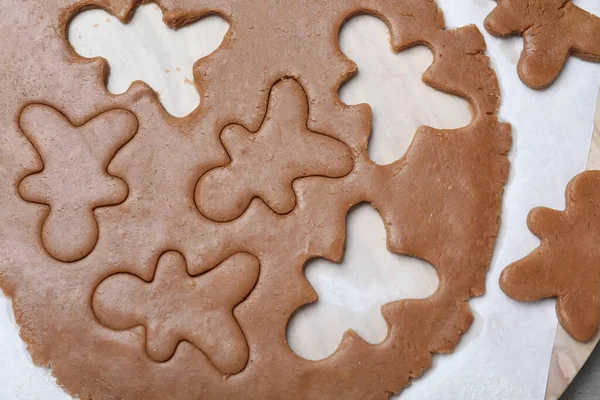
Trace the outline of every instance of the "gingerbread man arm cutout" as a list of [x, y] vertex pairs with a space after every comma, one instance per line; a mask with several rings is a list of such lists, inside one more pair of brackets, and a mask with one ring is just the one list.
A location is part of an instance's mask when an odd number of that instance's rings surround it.
[[588, 171], [577, 176], [569, 185], [566, 193], [567, 207], [565, 211], [558, 211], [545, 208], [533, 209], [528, 219], [529, 228], [542, 240], [541, 245], [528, 256], [506, 268], [501, 275], [500, 284], [505, 293], [514, 299], [521, 301], [532, 301], [552, 297], [557, 297], [556, 309], [559, 321], [566, 331], [577, 340], [584, 342], [592, 339], [597, 333], [600, 321], [600, 171]]
[[243, 333], [233, 315], [233, 309], [247, 297], [257, 282], [259, 271], [259, 260], [247, 253], [239, 253], [226, 260], [214, 269], [202, 275], [194, 277], [189, 275], [184, 257], [180, 253], [172, 251], [161, 256], [152, 282], [147, 282], [134, 275], [122, 273], [108, 277], [96, 289], [93, 299], [93, 308], [97, 317], [105, 326], [117, 330], [126, 330], [142, 325], [146, 328], [148, 355], [157, 362], [164, 362], [170, 359], [181, 341], [187, 340], [204, 352], [218, 370], [225, 374], [234, 374], [242, 371], [248, 361], [248, 346]]
[[221, 139], [232, 160], [230, 164], [210, 171], [201, 178], [196, 189], [196, 201], [200, 211], [211, 220], [222, 222], [230, 221], [240, 216], [248, 207], [253, 198], [260, 197], [274, 211], [279, 214], [291, 213], [296, 204], [296, 197], [291, 184], [296, 179], [309, 176], [342, 177], [350, 173], [354, 164], [350, 148], [343, 143], [331, 137], [311, 131], [307, 128], [308, 104], [306, 96], [300, 84], [292, 79], [283, 79], [272, 88], [268, 110], [264, 121], [258, 132], [254, 133], [239, 125], [231, 125], [222, 130]]
[[36, 149], [43, 162], [44, 167], [42, 171], [26, 177], [19, 186], [21, 195], [25, 200], [48, 205], [50, 209], [43, 223], [42, 232], [42, 241], [47, 252], [59, 261], [72, 262], [82, 259], [92, 251], [98, 239], [98, 226], [92, 211], [97, 207], [117, 204], [123, 202], [127, 196], [128, 190], [124, 181], [108, 174], [107, 166], [118, 150], [134, 136], [138, 127], [137, 119], [131, 112], [119, 109], [112, 110], [101, 114], [79, 127], [73, 126], [67, 118], [54, 108], [44, 105], [35, 104], [25, 107], [20, 116], [20, 124], [22, 131]]
[[556, 80], [568, 57], [571, 53], [585, 60], [600, 62], [600, 18], [576, 6], [572, 1], [560, 0], [499, 0], [498, 5], [485, 20], [485, 27], [491, 33], [497, 36], [508, 36], [514, 34], [522, 34], [524, 41], [524, 46], [518, 66], [519, 75], [523, 82], [534, 89], [542, 89], [548, 87]]

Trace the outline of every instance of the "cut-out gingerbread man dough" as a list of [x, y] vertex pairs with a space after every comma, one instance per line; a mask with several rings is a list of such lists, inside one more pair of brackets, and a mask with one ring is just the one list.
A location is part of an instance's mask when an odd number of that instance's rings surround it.
[[269, 207], [279, 214], [290, 213], [296, 204], [296, 198], [291, 184], [295, 179], [310, 176], [341, 177], [350, 173], [354, 164], [350, 149], [343, 143], [333, 138], [308, 130], [307, 123], [309, 110], [306, 96], [300, 84], [292, 79], [284, 79], [272, 88], [266, 117], [258, 133], [250, 132], [240, 125], [232, 125], [225, 128], [220, 138], [232, 159], [231, 164], [210, 171], [202, 177], [196, 190], [196, 201], [201, 212], [210, 219], [222, 222], [233, 220], [241, 215], [247, 208], [254, 197], [261, 197]]
[[585, 342], [593, 339], [598, 331], [600, 322], [600, 171], [587, 171], [574, 178], [566, 188], [566, 211], [558, 211], [546, 208], [536, 208], [529, 214], [528, 223], [531, 231], [541, 239], [541, 245], [528, 256], [506, 268], [501, 275], [500, 282], [502, 289], [512, 298], [521, 301], [533, 301], [545, 298], [557, 297], [556, 309], [559, 322], [572, 337], [579, 341]]
[[164, 254], [160, 257], [153, 281], [147, 282], [134, 275], [123, 273], [110, 276], [99, 285], [93, 297], [93, 308], [96, 315], [103, 324], [112, 329], [125, 330], [142, 325], [146, 328], [148, 355], [157, 362], [164, 362], [171, 358], [180, 342], [186, 339], [203, 351], [219, 371], [225, 374], [235, 374], [243, 369], [248, 359], [248, 347], [243, 333], [233, 315], [233, 309], [245, 299], [255, 285], [259, 275], [259, 262], [255, 257], [244, 253], [236, 254], [205, 274], [195, 277], [188, 275], [185, 258], [179, 253], [171, 251]]
[[[381, 306], [402, 299], [419, 299], [433, 295], [439, 284], [435, 269], [424, 261], [391, 253], [386, 246], [385, 228], [380, 216], [369, 204], [362, 204], [352, 209], [348, 215], [346, 226], [346, 250], [342, 264], [322, 259], [313, 260], [305, 266], [305, 275], [319, 296], [319, 301], [297, 311], [289, 322], [287, 339], [295, 353], [305, 358], [314, 360], [323, 359], [335, 352], [345, 332], [349, 329], [371, 344], [381, 343], [388, 334], [388, 326], [381, 313]], [[350, 295], [341, 297], [342, 292]]]
[[112, 110], [101, 114], [79, 127], [73, 125], [63, 114], [49, 106], [33, 104], [25, 107], [20, 116], [20, 125], [23, 132], [37, 150], [45, 167], [41, 172], [28, 176], [21, 182], [20, 191], [23, 198], [29, 201], [49, 205], [50, 209], [44, 221], [42, 231], [42, 241], [47, 252], [60, 261], [69, 262], [77, 261], [90, 253], [96, 244], [99, 230], [92, 210], [98, 207], [117, 204], [125, 200], [128, 191], [125, 182], [107, 173], [107, 166], [118, 150], [135, 135], [138, 128], [137, 118], [131, 112], [123, 110]]
[[507, 36], [515, 34], [522, 34], [524, 41], [524, 46], [518, 66], [519, 75], [524, 83], [535, 89], [542, 89], [551, 85], [558, 76], [570, 54], [574, 55], [586, 60], [600, 62], [600, 18], [578, 7], [571, 0], [498, 0], [498, 5], [485, 20], [485, 27], [491, 33], [497, 36]]

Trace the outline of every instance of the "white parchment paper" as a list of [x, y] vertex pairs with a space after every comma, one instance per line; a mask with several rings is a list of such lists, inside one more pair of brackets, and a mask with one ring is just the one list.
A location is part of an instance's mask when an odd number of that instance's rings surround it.
[[[550, 355], [556, 324], [553, 300], [531, 304], [519, 304], [504, 296], [497, 284], [498, 277], [504, 266], [524, 256], [538, 244], [538, 240], [526, 229], [526, 214], [537, 205], [564, 208], [564, 188], [569, 180], [584, 169], [590, 142], [596, 97], [600, 83], [600, 65], [571, 58], [556, 84], [544, 92], [532, 91], [518, 80], [516, 65], [522, 45], [521, 38], [502, 40], [490, 36], [483, 28], [483, 20], [496, 4], [491, 0], [437, 0], [444, 11], [448, 28], [476, 23], [485, 36], [489, 54], [500, 81], [502, 92], [501, 118], [512, 124], [514, 145], [511, 155], [512, 166], [510, 179], [505, 196], [501, 230], [485, 296], [471, 301], [475, 322], [453, 354], [434, 357], [434, 367], [402, 394], [401, 398], [411, 400], [433, 399], [494, 400], [543, 400]], [[54, 382], [47, 369], [34, 366], [24, 344], [20, 341], [9, 301], [0, 294], [0, 400], [60, 400], [69, 398]], [[158, 64], [169, 73], [160, 77], [146, 77], [165, 100], [185, 98], [184, 104], [172, 104], [173, 113], [184, 114], [194, 107], [198, 100], [191, 85], [186, 85], [186, 79], [191, 79], [191, 66], [195, 59], [191, 51], [189, 57], [177, 58], [175, 65], [169, 54], [162, 55], [165, 47], [146, 49], [148, 63]], [[352, 297], [330, 293], [322, 299], [346, 299], [342, 305], [350, 310], [361, 310], [366, 300], [374, 300], [377, 296]], [[136, 28], [152, 34], [154, 43], [168, 43], [169, 33], [147, 21]], [[87, 28], [82, 28], [81, 35], [94, 34], [93, 19], [104, 22], [107, 16], [90, 14]], [[596, 0], [579, 0], [577, 4], [600, 15], [600, 3]], [[366, 250], [360, 254], [354, 253], [344, 261], [350, 264], [373, 259]], [[376, 112], [378, 130], [384, 133], [394, 125]], [[311, 280], [326, 279], [331, 270], [323, 267], [324, 275], [319, 276], [318, 268], [311, 268]], [[184, 31], [174, 33], [174, 37], [199, 37]], [[224, 33], [223, 26], [214, 22], [215, 35]], [[420, 281], [427, 280], [426, 267], [420, 268]], [[369, 95], [380, 93], [385, 89], [374, 85]], [[207, 39], [207, 52], [214, 44], [215, 36]], [[118, 83], [112, 82], [113, 88], [116, 92], [124, 90]], [[137, 42], [127, 39], [124, 46], [135, 46]], [[349, 286], [340, 285], [338, 294], [348, 290]], [[414, 295], [405, 284], [401, 291]], [[380, 250], [380, 246], [375, 237], [373, 246]], [[378, 340], [382, 337], [375, 332], [371, 338]], [[368, 215], [356, 216], [358, 222]], [[365, 336], [369, 336], [369, 327], [365, 327]], [[171, 79], [180, 80], [179, 84], [172, 83]], [[151, 65], [139, 60], [140, 65]], [[349, 244], [353, 240], [349, 231]]]

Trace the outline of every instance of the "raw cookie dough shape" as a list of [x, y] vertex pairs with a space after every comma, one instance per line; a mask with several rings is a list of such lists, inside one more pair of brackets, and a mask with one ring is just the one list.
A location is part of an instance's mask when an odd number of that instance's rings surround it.
[[507, 267], [500, 276], [500, 285], [504, 292], [515, 300], [524, 301], [532, 301], [556, 296], [556, 311], [560, 323], [573, 338], [582, 342], [592, 340], [599, 331], [600, 318], [600, 171], [586, 171], [573, 179], [569, 184], [566, 191], [566, 211], [558, 211], [546, 208], [535, 208], [529, 215], [528, 224], [531, 231], [541, 239], [541, 245], [525, 258]]
[[238, 253], [208, 272], [196, 277], [189, 275], [184, 257], [180, 253], [172, 251], [165, 253], [160, 257], [153, 280], [148, 282], [132, 274], [122, 273], [108, 277], [94, 290], [93, 309], [99, 320], [107, 327], [118, 330], [126, 330], [142, 325], [146, 328], [148, 354], [156, 362], [165, 362], [172, 357], [178, 344], [186, 339], [203, 351], [219, 371], [225, 374], [236, 374], [244, 368], [248, 359], [248, 346], [242, 331], [233, 315], [233, 309], [247, 297], [257, 282], [259, 271], [259, 260], [246, 253]]
[[600, 18], [578, 7], [571, 0], [498, 0], [498, 5], [485, 20], [485, 28], [494, 35], [502, 37], [517, 34], [522, 34], [524, 41], [524, 46], [518, 66], [518, 72], [522, 81], [533, 89], [542, 89], [551, 85], [558, 76], [570, 54], [586, 60], [600, 62]]
[[338, 140], [320, 133], [310, 131], [307, 127], [309, 112], [306, 95], [301, 85], [293, 79], [284, 79], [274, 85], [271, 91], [268, 108], [265, 118], [258, 132], [251, 132], [239, 125], [226, 126], [221, 135], [221, 141], [231, 157], [231, 164], [211, 170], [201, 178], [195, 192], [196, 202], [201, 213], [208, 218], [220, 222], [230, 221], [240, 216], [248, 207], [253, 198], [259, 197], [274, 211], [279, 214], [286, 214], [292, 211], [296, 204], [296, 196], [291, 185], [295, 179], [312, 176], [321, 176], [337, 178], [347, 175], [352, 169], [354, 163], [350, 148]]
[[[148, 87], [136, 82], [124, 95], [114, 96], [106, 91], [107, 64], [102, 60], [81, 59], [69, 46], [65, 35], [68, 22], [79, 10], [101, 6], [126, 22], [139, 2], [134, 0], [31, 0], [14, 4], [4, 0], [4, 38], [10, 50], [0, 54], [1, 79], [0, 120], [4, 122], [0, 162], [0, 216], [0, 286], [10, 296], [23, 339], [36, 364], [50, 365], [60, 385], [80, 398], [164, 399], [384, 399], [400, 391], [431, 366], [432, 354], [452, 351], [473, 319], [467, 300], [484, 292], [486, 274], [497, 235], [502, 194], [508, 173], [509, 125], [498, 122], [499, 89], [480, 33], [474, 25], [445, 31], [443, 16], [433, 0], [265, 0], [259, 3], [243, 0], [159, 0], [167, 23], [177, 28], [210, 13], [221, 13], [232, 25], [220, 49], [196, 63], [194, 81], [203, 99], [199, 108], [183, 120], [167, 114]], [[115, 332], [99, 324], [90, 304], [95, 287], [110, 275], [126, 272], [150, 281], [161, 251], [169, 248], [184, 254], [190, 274], [199, 275], [239, 251], [255, 255], [260, 261], [260, 279], [249, 297], [232, 311], [249, 345], [249, 360], [242, 372], [229, 377], [219, 372], [202, 351], [184, 340], [167, 363], [157, 363], [147, 356], [143, 328]], [[78, 124], [108, 109], [121, 108], [132, 110], [139, 120], [139, 132], [113, 159], [110, 170], [127, 181], [129, 196], [123, 204], [94, 210], [101, 234], [93, 253], [68, 267], [49, 256], [36, 240], [43, 209], [20, 198], [14, 184], [35, 165], [36, 155], [14, 123], [23, 104], [35, 101], [56, 104]], [[296, 309], [316, 299], [301, 270], [309, 258], [341, 259], [344, 247], [344, 221], [350, 207], [369, 201], [385, 220], [389, 251], [420, 257], [436, 267], [441, 285], [432, 298], [387, 303], [381, 311], [390, 327], [385, 341], [373, 346], [348, 332], [334, 355], [318, 362], [303, 360], [292, 352], [285, 340], [287, 322]], [[341, 178], [306, 177], [292, 182], [297, 206], [287, 215], [276, 214], [261, 201], [254, 200], [243, 215], [229, 223], [217, 223], [202, 216], [194, 201], [194, 189], [203, 173], [229, 162], [219, 138], [224, 127], [236, 123], [256, 132], [265, 118], [270, 88], [284, 77], [293, 77], [304, 87], [310, 107], [308, 129], [333, 136], [351, 148], [355, 163], [351, 173]], [[355, 72], [355, 66], [341, 53], [336, 39], [341, 25], [352, 16], [362, 12], [379, 16], [389, 24], [393, 51], [424, 43], [434, 52], [434, 61], [423, 76], [427, 84], [470, 100], [475, 118], [469, 126], [455, 130], [419, 129], [405, 157], [390, 165], [376, 166], [367, 156], [371, 117], [368, 105], [346, 106], [337, 97], [338, 87]]]
[[36, 149], [43, 163], [43, 170], [25, 177], [18, 188], [24, 200], [48, 205], [50, 209], [43, 223], [41, 234], [43, 245], [50, 255], [63, 262], [71, 262], [79, 260], [88, 255], [94, 248], [98, 239], [98, 226], [93, 212], [95, 208], [119, 204], [125, 200], [128, 190], [124, 181], [108, 174], [107, 167], [116, 152], [134, 136], [138, 128], [136, 116], [128, 111], [120, 109], [110, 110], [97, 116], [80, 126], [74, 126], [64, 114], [49, 106], [38, 104], [25, 106], [20, 116], [19, 123], [23, 133]]

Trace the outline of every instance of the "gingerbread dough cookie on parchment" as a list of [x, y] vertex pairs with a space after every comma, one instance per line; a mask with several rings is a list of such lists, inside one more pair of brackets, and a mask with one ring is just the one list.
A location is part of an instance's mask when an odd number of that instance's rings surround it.
[[[112, 0], [1, 0], [4, 30], [0, 108], [3, 145], [0, 149], [0, 286], [12, 299], [17, 321], [35, 363], [50, 366], [60, 385], [79, 398], [175, 399], [383, 399], [400, 391], [431, 365], [431, 354], [451, 351], [473, 319], [466, 300], [482, 293], [498, 229], [502, 193], [507, 177], [511, 127], [498, 121], [499, 90], [480, 32], [473, 26], [446, 31], [442, 13], [432, 0], [265, 0], [260, 5], [244, 0], [159, 0], [166, 22], [175, 29], [214, 12], [228, 20], [231, 28], [219, 50], [195, 64], [194, 79], [203, 103], [190, 116], [179, 119], [167, 114], [150, 88], [138, 81], [125, 94], [113, 96], [104, 87], [108, 69], [105, 60], [80, 58], [69, 45], [66, 35], [69, 21], [85, 8], [101, 7], [127, 22], [140, 1]], [[386, 224], [390, 251], [422, 258], [437, 268], [441, 287], [428, 299], [391, 302], [381, 309], [390, 329], [384, 342], [373, 346], [349, 330], [334, 355], [321, 361], [304, 360], [291, 351], [286, 341], [286, 326], [293, 312], [317, 297], [303, 275], [303, 265], [314, 256], [338, 261], [343, 257], [345, 219], [349, 208], [368, 201], [379, 211]], [[337, 96], [338, 87], [355, 73], [355, 65], [341, 53], [336, 37], [345, 20], [358, 13], [374, 14], [389, 23], [394, 51], [425, 43], [434, 52], [434, 62], [422, 78], [435, 88], [464, 97], [471, 103], [474, 116], [471, 125], [454, 131], [420, 127], [407, 154], [395, 163], [379, 167], [367, 157], [372, 115], [367, 105], [347, 106]], [[64, 128], [62, 151], [97, 152], [84, 167], [52, 172], [53, 161], [72, 159], [67, 155], [47, 153], [34, 137], [37, 127], [56, 126], [59, 114]], [[211, 171], [226, 171], [231, 182], [248, 168], [261, 172], [261, 179], [236, 188], [243, 202], [217, 204], [202, 191]], [[60, 219], [60, 229], [90, 232], [81, 243], [63, 247], [53, 228], [43, 237], [44, 222], [52, 215], [66, 215], [84, 210], [84, 218]], [[77, 136], [99, 117], [104, 134], [95, 146]], [[61, 184], [84, 200], [78, 207], [59, 208], [71, 198], [57, 198]], [[278, 135], [299, 135], [292, 151], [278, 153], [282, 144]], [[123, 109], [136, 118], [104, 119], [101, 115]], [[29, 107], [46, 107], [31, 121], [21, 116]], [[38, 173], [47, 178], [30, 192], [27, 185]], [[105, 197], [106, 182], [125, 183]], [[287, 119], [295, 122], [294, 129], [273, 129]], [[79, 192], [80, 182], [89, 182], [92, 190]], [[255, 132], [263, 137], [255, 144], [247, 139]], [[248, 164], [247, 153], [265, 165]], [[196, 300], [195, 293], [207, 295], [207, 301]], [[266, 124], [267, 109], [276, 120]], [[314, 166], [329, 156], [331, 164]]]
[[571, 0], [498, 0], [498, 5], [485, 20], [485, 27], [491, 33], [497, 36], [507, 36], [515, 34], [522, 34], [524, 41], [524, 47], [518, 65], [518, 72], [522, 82], [535, 89], [542, 89], [551, 85], [559, 75], [569, 55], [574, 55], [586, 60], [600, 62], [600, 18], [578, 7]]
[[557, 299], [556, 309], [559, 322], [572, 337], [581, 342], [592, 340], [598, 331], [600, 322], [600, 171], [591, 170], [578, 175], [569, 184], [566, 191], [567, 206], [565, 211], [558, 211], [546, 208], [535, 208], [529, 215], [528, 224], [532, 232], [542, 240], [541, 245], [528, 256], [506, 268], [501, 275], [500, 282], [502, 289], [512, 298], [522, 301], [531, 301], [552, 297]]

